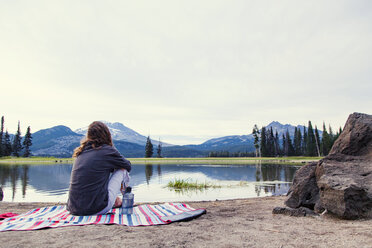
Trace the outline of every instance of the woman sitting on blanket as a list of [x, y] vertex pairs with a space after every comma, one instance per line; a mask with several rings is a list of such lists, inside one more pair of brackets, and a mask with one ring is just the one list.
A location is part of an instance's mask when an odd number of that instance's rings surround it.
[[71, 174], [68, 203], [67, 201], [67, 210], [74, 215], [87, 215], [104, 214], [108, 212], [111, 208], [120, 206], [122, 202], [121, 198], [117, 196], [122, 189], [122, 182], [129, 183], [129, 177], [128, 173], [131, 169], [131, 163], [127, 160], [114, 148], [110, 132], [108, 128], [103, 122], [95, 121], [89, 125], [86, 137], [81, 141], [81, 145], [74, 150], [73, 157], [76, 157]]

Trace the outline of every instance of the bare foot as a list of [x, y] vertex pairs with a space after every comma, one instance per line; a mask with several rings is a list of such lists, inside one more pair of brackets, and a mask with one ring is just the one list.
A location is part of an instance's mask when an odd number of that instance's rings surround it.
[[122, 199], [119, 197], [117, 197], [115, 201], [114, 207], [117, 207], [115, 208], [120, 207], [121, 207], [122, 203]]

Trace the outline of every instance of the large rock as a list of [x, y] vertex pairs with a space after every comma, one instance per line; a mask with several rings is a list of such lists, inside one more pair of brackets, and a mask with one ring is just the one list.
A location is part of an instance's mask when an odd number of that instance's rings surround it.
[[285, 203], [288, 207], [293, 208], [298, 208], [302, 206], [307, 208], [314, 209], [314, 207], [319, 198], [319, 189], [316, 182], [315, 172], [317, 164], [317, 162], [313, 162], [315, 163], [310, 163], [302, 167], [297, 171], [291, 187], [288, 192], [288, 197]]
[[[329, 154], [329, 158], [331, 155], [335, 160], [340, 155], [361, 156], [365, 159], [372, 160], [372, 116], [370, 115], [358, 113], [352, 113], [349, 117], [341, 134], [334, 144]], [[344, 159], [342, 156], [340, 158]]]
[[372, 161], [367, 161], [360, 159], [355, 159], [347, 161], [337, 161], [329, 159], [325, 159], [318, 165], [316, 170], [317, 184], [319, 188], [319, 200], [316, 205], [315, 210], [320, 211], [326, 209], [330, 212], [347, 219], [353, 219], [361, 217], [372, 217]]
[[372, 116], [358, 113], [354, 113], [349, 116], [342, 133], [333, 146], [328, 156], [318, 162], [315, 167], [313, 163], [305, 166], [298, 171], [295, 176], [294, 182], [290, 190], [286, 201], [286, 205], [293, 208], [306, 207], [313, 208], [318, 212], [325, 210], [338, 216], [345, 219], [368, 218], [372, 218]]

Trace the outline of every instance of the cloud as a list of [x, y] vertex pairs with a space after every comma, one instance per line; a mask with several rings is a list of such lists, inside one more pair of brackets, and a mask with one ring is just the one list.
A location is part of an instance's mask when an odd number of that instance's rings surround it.
[[[371, 113], [371, 62], [372, 52], [371, 15], [372, 5], [370, 1], [312, 1], [308, 2], [290, 1], [207, 1], [63, 1], [12, 1], [3, 3], [0, 12], [0, 27], [2, 35], [0, 42], [0, 79], [5, 96], [0, 99], [3, 113], [9, 121], [25, 120], [37, 129], [61, 123], [77, 128], [85, 125], [96, 119], [103, 119], [122, 122], [135, 130], [157, 136], [166, 135], [170, 137], [196, 134], [210, 136], [249, 133], [253, 124], [264, 125], [275, 119], [288, 123], [302, 124], [311, 119], [320, 125], [323, 120], [337, 126], [342, 125], [350, 112], [359, 111]], [[20, 96], [14, 104], [8, 104], [16, 95]]]

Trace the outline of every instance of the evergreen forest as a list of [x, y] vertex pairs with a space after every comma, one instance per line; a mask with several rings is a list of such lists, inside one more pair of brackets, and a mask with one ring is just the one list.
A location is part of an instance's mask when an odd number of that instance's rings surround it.
[[19, 157], [23, 156], [24, 157], [31, 157], [32, 136], [30, 127], [28, 127], [26, 133], [24, 137], [21, 136], [20, 122], [18, 122], [18, 127], [15, 135], [11, 135], [9, 134], [7, 128], [4, 134], [4, 130], [5, 129], [4, 122], [4, 116], [1, 117], [0, 136], [0, 157], [12, 156]]
[[255, 152], [236, 152], [232, 153], [228, 151], [212, 151], [207, 155], [210, 157], [272, 157], [295, 156], [306, 156], [313, 157], [317, 156], [319, 157], [328, 155], [335, 141], [342, 132], [341, 127], [335, 134], [331, 127], [327, 129], [325, 123], [323, 123], [322, 137], [320, 137], [318, 128], [315, 125], [314, 129], [310, 120], [307, 127], [301, 128], [295, 128], [294, 133], [290, 134], [288, 129], [280, 138], [277, 131], [274, 132], [272, 128], [268, 129], [264, 126], [259, 130], [256, 124], [254, 125], [252, 133], [254, 140]]
[[308, 127], [302, 130], [296, 127], [292, 137], [288, 131], [281, 136], [281, 143], [277, 132], [273, 132], [272, 128], [267, 130], [264, 126], [261, 130], [260, 137], [257, 142], [258, 144], [258, 153], [263, 157], [292, 156], [307, 156], [311, 157], [318, 156], [326, 156], [330, 151], [335, 141], [342, 131], [341, 127], [338, 132], [334, 134], [331, 127], [327, 130], [325, 124], [323, 123], [322, 137], [320, 139], [319, 131], [316, 126], [313, 129], [311, 121], [308, 122]]

